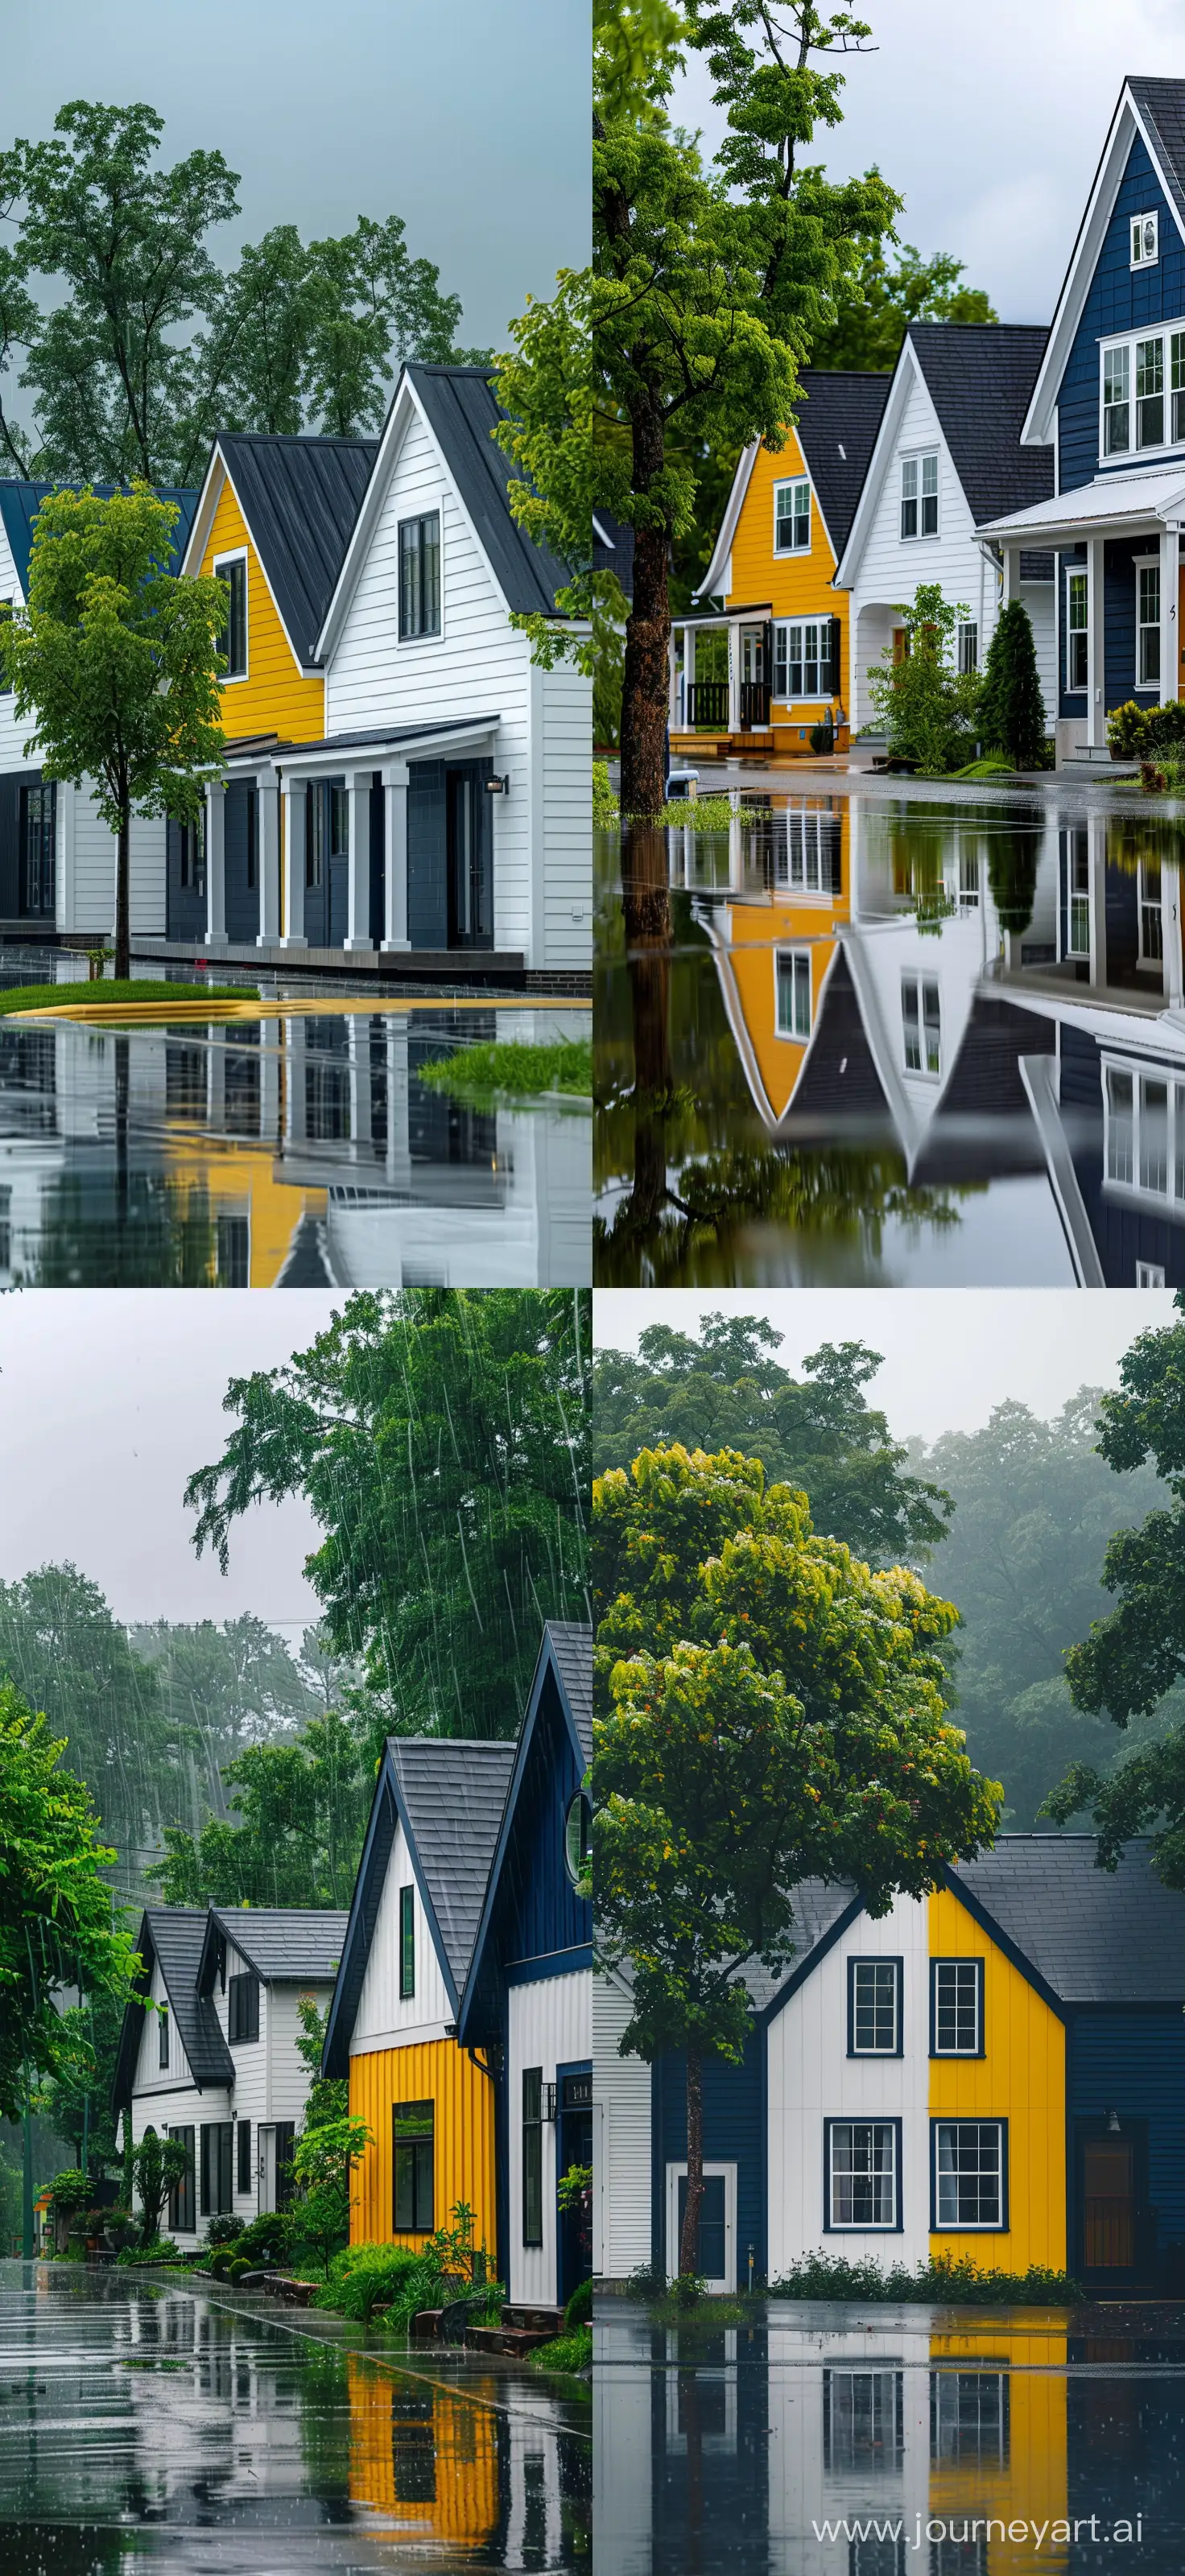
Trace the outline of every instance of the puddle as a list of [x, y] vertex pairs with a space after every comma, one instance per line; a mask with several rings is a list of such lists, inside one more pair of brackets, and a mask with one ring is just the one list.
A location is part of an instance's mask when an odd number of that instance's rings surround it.
[[854, 780], [813, 795], [773, 791], [771, 812], [737, 794], [729, 828], [700, 834], [684, 827], [599, 836], [595, 1277], [603, 1284], [1185, 1285], [1185, 1024], [1179, 884], [1182, 826], [1111, 788], [1013, 796], [903, 794]]

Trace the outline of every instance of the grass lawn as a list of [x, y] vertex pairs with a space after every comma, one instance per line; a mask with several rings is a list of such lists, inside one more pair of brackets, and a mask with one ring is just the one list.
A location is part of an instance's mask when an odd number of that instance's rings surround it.
[[528, 1098], [556, 1092], [592, 1098], [592, 1057], [589, 1039], [541, 1044], [493, 1041], [469, 1047], [423, 1069], [419, 1077], [427, 1086], [463, 1100], [480, 1101], [497, 1092]]
[[185, 1001], [258, 1000], [258, 989], [244, 985], [205, 986], [192, 983], [140, 979], [80, 981], [0, 988], [0, 1015], [45, 1008], [66, 1003], [148, 1003]]

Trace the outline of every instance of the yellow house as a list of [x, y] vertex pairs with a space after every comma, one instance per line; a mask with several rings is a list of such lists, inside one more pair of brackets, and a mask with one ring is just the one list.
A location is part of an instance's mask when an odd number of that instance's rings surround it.
[[[952, 1880], [929, 1898], [930, 1998], [929, 2114], [931, 2138], [931, 2252], [984, 2265], [984, 2221], [974, 2215], [977, 2200], [996, 2193], [990, 2260], [995, 2268], [1021, 2274], [1034, 2265], [1066, 2270], [1067, 2222], [1064, 2142], [1066, 2131], [1066, 2037], [1064, 2016], [1033, 1966], [971, 1898], [969, 1889]], [[970, 2140], [984, 2167], [978, 2179], [966, 2171]], [[994, 2137], [997, 2176], [989, 2170]]]
[[826, 987], [835, 968], [840, 930], [851, 919], [850, 807], [847, 798], [786, 798], [764, 822], [737, 813], [730, 827], [729, 900], [706, 907], [706, 929], [713, 948], [724, 1007], [754, 1104], [764, 1125], [775, 1129], [794, 1102], [811, 1049]]
[[458, 2204], [471, 2211], [474, 2242], [494, 2253], [496, 2234], [494, 2078], [480, 2051], [459, 2047], [455, 2027], [514, 1759], [514, 1745], [439, 1738], [391, 1738], [382, 1759], [327, 2029], [323, 2066], [327, 2076], [348, 2077], [350, 2112], [365, 2118], [375, 2141], [355, 2168], [357, 2191], [351, 2218], [351, 2241], [420, 2245], [435, 2229], [452, 2226]]
[[700, 599], [720, 606], [675, 620], [672, 644], [670, 722], [672, 759], [711, 758], [732, 751], [794, 757], [812, 756], [812, 733], [824, 725], [836, 750], [847, 748], [849, 712], [843, 696], [847, 659], [847, 595], [832, 586], [878, 431], [891, 379], [886, 375], [806, 370], [799, 415], [777, 454], [754, 443], [741, 456]]

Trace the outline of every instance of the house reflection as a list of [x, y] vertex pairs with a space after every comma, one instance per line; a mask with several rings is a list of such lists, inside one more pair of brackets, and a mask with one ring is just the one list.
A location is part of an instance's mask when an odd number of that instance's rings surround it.
[[587, 2443], [583, 2433], [571, 2431], [541, 2393], [527, 2410], [488, 2403], [496, 2388], [478, 2393], [432, 2385], [427, 2377], [395, 2374], [351, 2353], [346, 2358], [350, 2416], [350, 2501], [378, 2512], [393, 2536], [413, 2543], [431, 2559], [441, 2550], [450, 2565], [467, 2558], [530, 2571], [567, 2567], [579, 2550], [578, 2533], [587, 2547], [588, 2493]]

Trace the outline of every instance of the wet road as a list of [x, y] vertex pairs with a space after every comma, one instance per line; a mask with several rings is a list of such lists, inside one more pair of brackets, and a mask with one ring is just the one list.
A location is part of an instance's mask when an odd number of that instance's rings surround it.
[[258, 2315], [230, 2312], [201, 2290], [75, 2268], [0, 2262], [0, 2564], [6, 2576], [129, 2576], [167, 2565], [171, 2576], [402, 2576], [407, 2569], [577, 2570], [588, 2565], [590, 2459], [586, 2408], [557, 2400], [537, 2378], [470, 2373], [453, 2361], [415, 2375]]
[[643, 2311], [606, 2300], [596, 2323], [597, 2426], [594, 2495], [597, 2576], [919, 2576], [1093, 2576], [1127, 2567], [1137, 2576], [1178, 2576], [1185, 2563], [1185, 2308], [1113, 2304], [1081, 2312], [901, 2309], [773, 2302], [750, 2323], [723, 2331], [654, 2329]]

